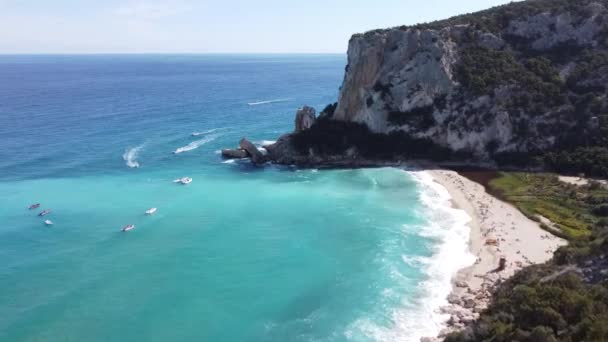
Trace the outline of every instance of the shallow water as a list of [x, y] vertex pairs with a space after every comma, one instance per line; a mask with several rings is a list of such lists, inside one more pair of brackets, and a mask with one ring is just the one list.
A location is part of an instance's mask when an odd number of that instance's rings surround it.
[[[292, 128], [295, 108], [307, 103], [319, 109], [336, 99], [345, 61], [342, 55], [144, 55], [132, 56], [0, 56], [0, 232], [0, 340], [15, 341], [46, 340], [110, 341], [127, 340], [288, 341], [409, 341], [437, 331], [441, 317], [433, 312], [449, 291], [449, 276], [466, 258], [467, 231], [461, 213], [449, 208], [449, 197], [423, 173], [409, 173], [391, 168], [323, 171], [275, 167], [256, 168], [243, 161], [225, 163], [216, 151], [234, 145], [243, 135], [255, 141], [272, 140]], [[56, 223], [51, 229], [35, 214], [46, 207], [54, 210], [48, 217]], [[191, 176], [194, 183], [184, 186], [173, 183], [175, 178]], [[132, 222], [137, 228], [127, 233], [120, 232], [121, 227]], [[25, 208], [32, 202], [43, 203], [39, 210], [29, 211]], [[159, 208], [154, 216], [143, 215], [150, 206]]]

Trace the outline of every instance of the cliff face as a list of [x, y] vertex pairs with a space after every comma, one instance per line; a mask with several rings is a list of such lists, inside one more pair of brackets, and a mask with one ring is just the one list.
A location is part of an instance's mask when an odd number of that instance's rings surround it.
[[585, 144], [584, 138], [597, 135], [600, 121], [608, 112], [606, 86], [608, 82], [608, 1], [594, 1], [530, 0], [436, 23], [374, 31], [354, 35], [349, 42], [348, 63], [333, 120], [366, 124], [375, 133], [402, 132], [413, 138], [427, 138], [436, 144], [454, 151], [465, 152], [483, 160], [490, 160], [496, 155], [517, 152], [539, 152], [571, 144]]

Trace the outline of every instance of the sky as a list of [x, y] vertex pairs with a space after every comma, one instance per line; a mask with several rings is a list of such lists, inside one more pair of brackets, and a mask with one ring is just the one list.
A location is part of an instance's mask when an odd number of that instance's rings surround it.
[[475, 11], [510, 2], [503, 0], [302, 0], [122, 0], [0, 0], [0, 54], [33, 53], [290, 53], [345, 53], [351, 34], [375, 29], [426, 22]]

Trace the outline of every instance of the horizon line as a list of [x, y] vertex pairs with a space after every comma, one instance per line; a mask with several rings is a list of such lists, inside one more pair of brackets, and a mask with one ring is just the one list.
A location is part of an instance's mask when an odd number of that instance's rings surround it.
[[0, 52], [0, 56], [47, 55], [67, 56], [68, 55], [346, 55], [346, 52], [13, 52], [8, 53]]

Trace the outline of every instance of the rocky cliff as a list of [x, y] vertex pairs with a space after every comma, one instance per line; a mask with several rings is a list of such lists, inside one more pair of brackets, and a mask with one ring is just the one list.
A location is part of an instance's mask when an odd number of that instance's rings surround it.
[[[297, 138], [297, 134], [280, 139], [282, 155], [273, 156], [280, 162], [301, 162], [337, 158], [342, 154], [348, 158], [377, 157], [364, 143], [352, 142], [348, 132], [353, 127], [367, 126], [371, 139], [383, 139], [379, 135], [390, 136], [391, 145], [403, 143], [432, 146], [434, 151], [448, 151], [462, 158], [479, 161], [512, 161], [522, 156], [527, 159], [552, 151], [563, 150], [576, 146], [601, 146], [608, 120], [608, 0], [529, 0], [429, 24], [372, 31], [352, 36], [348, 49], [348, 63], [336, 106], [328, 106], [311, 130], [331, 127], [328, 131]], [[403, 150], [390, 151], [394, 158], [425, 157], [402, 144]], [[332, 133], [345, 135], [339, 142], [346, 142], [341, 150], [329, 148], [323, 139], [333, 142]], [[386, 148], [386, 144], [372, 143], [379, 148]]]

